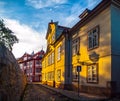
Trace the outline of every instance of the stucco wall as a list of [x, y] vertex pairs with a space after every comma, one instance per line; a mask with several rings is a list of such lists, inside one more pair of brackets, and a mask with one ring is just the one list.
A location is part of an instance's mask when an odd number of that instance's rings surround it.
[[[87, 66], [82, 66], [82, 70], [80, 74], [81, 74], [81, 84], [84, 85], [95, 86], [106, 87], [106, 82], [111, 80], [111, 34], [110, 36], [111, 32], [110, 25], [111, 27], [110, 18], [110, 9], [109, 7], [103, 11], [93, 19], [90, 21], [88, 23], [78, 30], [79, 31], [80, 43], [80, 52], [81, 56], [80, 57], [80, 61], [82, 61], [92, 63], [89, 59], [89, 54], [94, 51], [98, 54], [99, 54], [99, 61], [97, 62], [98, 64], [98, 73], [99, 77], [98, 84], [94, 84], [88, 83], [86, 82], [87, 72]], [[99, 47], [95, 49], [89, 50], [88, 50], [87, 46], [88, 48], [88, 34], [87, 34], [89, 30], [90, 30], [96, 26], [99, 25], [100, 30], [99, 37]], [[73, 66], [75, 62], [75, 57], [73, 57], [73, 62], [74, 60]]]

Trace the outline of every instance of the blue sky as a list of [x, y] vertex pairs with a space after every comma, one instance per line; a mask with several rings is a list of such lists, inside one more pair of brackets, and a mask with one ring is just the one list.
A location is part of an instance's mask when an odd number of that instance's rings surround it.
[[46, 48], [46, 42], [45, 37], [47, 29], [48, 24], [51, 20], [60, 22], [59, 23], [59, 24], [64, 26], [71, 27], [73, 26], [80, 20], [78, 16], [87, 8], [92, 9], [100, 2], [102, 1], [100, 0], [0, 0], [0, 18], [5, 20], [6, 26], [10, 28], [19, 39], [19, 43], [14, 45], [13, 48], [13, 52], [15, 56], [15, 57], [19, 57], [23, 55], [25, 52], [30, 53], [33, 51], [37, 52], [38, 51], [43, 47], [44, 51]]

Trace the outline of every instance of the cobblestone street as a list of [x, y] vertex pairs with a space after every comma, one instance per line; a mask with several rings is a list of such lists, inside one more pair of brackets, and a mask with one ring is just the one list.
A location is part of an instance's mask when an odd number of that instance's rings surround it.
[[26, 89], [23, 99], [23, 101], [74, 101], [60, 94], [55, 92], [43, 87], [43, 86], [38, 85], [34, 84], [29, 84]]

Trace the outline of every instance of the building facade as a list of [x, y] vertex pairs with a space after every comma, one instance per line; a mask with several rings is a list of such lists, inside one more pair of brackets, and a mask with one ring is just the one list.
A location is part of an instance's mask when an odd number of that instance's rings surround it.
[[41, 61], [44, 54], [44, 52], [42, 49], [41, 51], [34, 54], [33, 52], [31, 55], [26, 53], [21, 57], [18, 59], [18, 62], [21, 69], [24, 73], [26, 75], [28, 83], [29, 82], [41, 82], [42, 76], [41, 72], [42, 70], [42, 62]]
[[72, 71], [72, 67], [71, 62], [69, 62], [71, 58], [69, 58], [71, 54], [70, 49], [70, 45], [71, 43], [70, 38], [68, 34], [69, 34], [69, 28], [58, 25], [58, 22], [55, 22], [51, 21], [48, 25], [48, 30], [46, 36], [47, 44], [47, 48], [46, 53], [42, 60], [42, 67], [43, 65], [42, 74], [42, 83], [45, 84], [58, 88], [62, 88], [67, 89], [67, 88], [72, 82], [71, 76], [72, 76], [70, 71]]
[[[72, 81], [73, 89], [76, 90], [78, 89], [78, 73], [76, 68], [78, 65], [82, 66], [80, 74], [80, 90], [81, 92], [85, 92], [102, 95], [113, 95], [117, 93], [120, 93], [120, 79], [117, 78], [120, 77], [120, 45], [119, 47], [120, 41], [120, 1], [118, 0], [104, 0], [99, 4], [92, 10], [90, 10], [86, 9], [79, 17], [80, 17], [80, 21], [75, 25], [71, 28], [70, 32], [72, 36], [72, 66], [73, 64], [72, 73], [73, 74]], [[79, 60], [76, 59], [79, 54]]]
[[[80, 17], [80, 21], [71, 28], [70, 29], [62, 26], [59, 26], [57, 22], [50, 22], [48, 25], [48, 30], [46, 35], [47, 45], [47, 50], [45, 55], [42, 60], [42, 67], [43, 65], [42, 74], [42, 83], [45, 84], [59, 88], [70, 88], [72, 84], [72, 89], [77, 91], [80, 86], [80, 91], [95, 94], [106, 96], [110, 95], [111, 96], [120, 93], [120, 79], [117, 78], [120, 77], [120, 45], [119, 47], [120, 41], [120, 7], [120, 1], [118, 0], [102, 0], [95, 8], [91, 10], [87, 9], [78, 17]], [[77, 66], [81, 66], [80, 77], [78, 81], [78, 77]], [[78, 82], [80, 80], [79, 86], [78, 87]]]

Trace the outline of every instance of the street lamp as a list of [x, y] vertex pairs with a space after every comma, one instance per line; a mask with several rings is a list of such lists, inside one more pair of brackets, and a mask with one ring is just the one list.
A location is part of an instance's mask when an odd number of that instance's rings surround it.
[[[80, 76], [81, 66], [79, 65], [77, 65], [78, 78], [78, 96], [79, 98], [80, 89], [79, 88]], [[76, 57], [77, 61], [78, 64], [80, 59], [80, 54], [78, 50]]]

